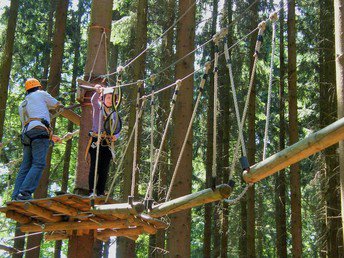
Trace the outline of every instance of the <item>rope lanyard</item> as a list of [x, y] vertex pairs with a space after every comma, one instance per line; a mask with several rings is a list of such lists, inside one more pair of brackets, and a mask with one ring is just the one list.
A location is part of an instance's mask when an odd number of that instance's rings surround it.
[[156, 77], [155, 75], [151, 75], [152, 90], [151, 103], [151, 111], [150, 122], [151, 128], [150, 141], [151, 139], [150, 146], [150, 181], [153, 181], [153, 175], [152, 175], [154, 163], [154, 124], [155, 106], [154, 100], [155, 82]]
[[101, 36], [101, 37], [97, 50], [96, 55], [94, 59], [90, 73], [88, 80], [89, 83], [90, 81], [91, 80], [95, 65], [98, 58], [99, 53], [100, 49], [104, 36], [105, 34], [106, 36], [106, 34], [105, 30], [104, 30]]
[[[241, 122], [239, 126], [239, 130], [243, 131], [243, 127], [245, 122], [247, 112], [250, 98], [253, 86], [256, 67], [259, 56], [259, 52], [260, 50], [264, 32], [266, 27], [266, 21], [261, 21], [263, 22], [259, 23], [258, 28], [259, 29], [256, 43], [254, 57], [254, 61], [252, 69], [250, 78], [249, 87], [242, 117]], [[240, 146], [240, 136], [239, 134], [236, 144], [232, 162], [229, 178], [232, 179], [233, 174], [235, 167], [235, 162], [237, 158], [238, 154], [238, 150]], [[241, 160], [243, 169], [249, 169], [249, 165], [247, 161], [248, 160]]]
[[[122, 166], [124, 159], [129, 148], [128, 149], [130, 141], [131, 142], [134, 135], [135, 130], [138, 125], [138, 122], [136, 121], [133, 127], [126, 146], [116, 171], [115, 175], [117, 175], [119, 172]], [[105, 200], [105, 204], [107, 202], [111, 192], [114, 186], [115, 181], [116, 177], [114, 177], [111, 184], [110, 188]], [[140, 111], [138, 115], [140, 117], [142, 116], [143, 110], [147, 100], [148, 99], [144, 98], [142, 100]]]
[[268, 97], [266, 109], [266, 120], [264, 136], [263, 158], [263, 160], [265, 160], [268, 140], [268, 132], [270, 116], [270, 110], [271, 102], [272, 88], [273, 76], [274, 64], [274, 60], [276, 44], [276, 23], [278, 19], [278, 16], [276, 12], [270, 15], [270, 19], [272, 23], [272, 49], [270, 67], [269, 85], [268, 90]]
[[151, 175], [146, 194], [145, 199], [152, 199], [153, 187], [152, 188], [153, 183], [153, 179], [155, 175], [155, 173], [157, 169], [158, 163], [161, 153], [163, 146], [165, 142], [169, 126], [172, 120], [172, 117], [174, 110], [177, 98], [179, 93], [179, 89], [181, 85], [181, 81], [178, 79], [175, 83], [176, 87], [172, 98], [169, 116], [168, 116], [164, 130], [164, 131], [157, 154], [154, 160], [154, 164]]
[[228, 47], [227, 40], [225, 40], [224, 47], [225, 58], [226, 60], [226, 65], [228, 69], [229, 73], [230, 82], [233, 98], [234, 105], [238, 128], [238, 132], [241, 142], [243, 156], [247, 156], [247, 153], [244, 139], [243, 134], [243, 129], [240, 125], [241, 123], [241, 119], [239, 110], [238, 103], [234, 81], [232, 70], [232, 66], [231, 59], [229, 53]]
[[[137, 152], [138, 140], [138, 136], [139, 126], [136, 126], [134, 132], [134, 138], [133, 157], [132, 175], [131, 190], [131, 196], [134, 196], [135, 190], [136, 181], [137, 161]], [[143, 82], [144, 81], [140, 80], [136, 82], [138, 87], [137, 94], [136, 113], [136, 119], [135, 124], [138, 124], [140, 119], [139, 115], [140, 107], [139, 109], [139, 104], [141, 96], [143, 84]]]
[[200, 84], [198, 91], [199, 91], [197, 99], [194, 108], [189, 124], [184, 140], [181, 150], [179, 154], [178, 158], [173, 174], [169, 188], [166, 197], [166, 201], [170, 200], [170, 196], [174, 182], [176, 178], [177, 172], [180, 165], [181, 159], [183, 155], [192, 127], [193, 123], [196, 113], [202, 94], [204, 90], [204, 87], [211, 65], [210, 61], [205, 64], [205, 71]]
[[[94, 206], [94, 201], [96, 193], [96, 189], [98, 173], [99, 154], [101, 139], [101, 124], [102, 108], [102, 104], [100, 104], [99, 107], [98, 127], [97, 143], [96, 146], [97, 146], [96, 153], [96, 159], [94, 175], [93, 196], [92, 194], [91, 199], [91, 206]], [[103, 96], [103, 91], [101, 91], [100, 98]]]

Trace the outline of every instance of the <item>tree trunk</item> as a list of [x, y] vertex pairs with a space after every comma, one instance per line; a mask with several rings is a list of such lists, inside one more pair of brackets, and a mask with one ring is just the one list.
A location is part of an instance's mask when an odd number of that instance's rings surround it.
[[[164, 199], [166, 195], [166, 186], [168, 181], [167, 178], [170, 177], [170, 167], [168, 164], [170, 152], [168, 147], [169, 145], [169, 138], [168, 136], [162, 149], [162, 155], [160, 159], [160, 164], [158, 168], [159, 174], [158, 197], [158, 202]], [[159, 132], [163, 132], [168, 116], [170, 110], [170, 106], [171, 90], [167, 90], [160, 93], [158, 97], [159, 99], [159, 105], [160, 107], [157, 112], [157, 123], [159, 128]], [[162, 68], [168, 67], [170, 63], [174, 58], [173, 44], [174, 34], [174, 30], [169, 30], [163, 43], [161, 47], [162, 56], [161, 63]], [[168, 0], [167, 4], [166, 13], [166, 17], [163, 22], [162, 27], [164, 31], [173, 25], [175, 18], [175, 0]], [[165, 230], [158, 230], [155, 239], [155, 245], [158, 249], [154, 253], [153, 257], [158, 258], [164, 258], [163, 251], [165, 248]], [[174, 76], [172, 68], [169, 68], [163, 75], [161, 79], [161, 85], [170, 85], [173, 81]]]
[[[276, 240], [277, 256], [280, 258], [287, 257], [287, 249], [286, 216], [286, 186], [285, 171], [281, 169], [275, 177], [275, 210], [276, 232]], [[279, 125], [280, 130], [279, 133], [279, 149], [281, 150], [285, 149], [285, 111], [285, 105], [284, 78], [285, 74], [284, 39], [284, 11], [283, 8], [280, 12], [280, 18], [279, 16], [280, 24], [280, 69], [279, 96], [279, 118], [280, 116]], [[280, 7], [284, 6], [284, 1], [282, 0], [280, 2]]]
[[[139, 0], [137, 4], [137, 17], [135, 35], [135, 57], [139, 55], [147, 46], [147, 22], [148, 4], [148, 0]], [[137, 187], [139, 179], [138, 169], [133, 170], [133, 157], [132, 153], [134, 152], [134, 140], [129, 145], [128, 151], [129, 155], [125, 159], [124, 165], [123, 198], [125, 201], [131, 194], [132, 173], [136, 173], [135, 198], [137, 193]], [[129, 239], [124, 237], [119, 237], [117, 240], [117, 257], [135, 257], [135, 241]], [[145, 77], [145, 69], [146, 55], [144, 52], [133, 64], [133, 80], [137, 81]], [[128, 132], [130, 133], [135, 123], [136, 115], [136, 106], [131, 104], [129, 116], [129, 127]], [[136, 100], [138, 87], [131, 87], [129, 95], [129, 100]], [[140, 140], [137, 146], [137, 167], [139, 163], [140, 151]], [[142, 129], [141, 122], [138, 127], [139, 135]]]
[[[80, 50], [79, 52], [81, 38], [80, 31], [80, 25], [82, 16], [85, 12], [84, 5], [84, 0], [80, 0], [78, 4], [78, 9], [77, 22], [75, 27], [74, 36], [74, 51], [73, 68], [73, 72], [71, 89], [72, 93], [70, 102], [71, 105], [75, 103], [76, 80], [80, 70], [79, 68]], [[62, 180], [61, 191], [67, 193], [68, 187], [69, 172], [70, 166], [70, 161], [72, 149], [72, 139], [68, 140], [65, 147], [63, 172], [62, 176]], [[54, 258], [61, 258], [61, 252], [62, 242], [63, 241], [59, 240], [55, 242], [55, 247]], [[67, 131], [72, 133], [73, 129], [73, 123], [70, 121], [68, 121]], [[74, 14], [73, 17], [74, 19]]]
[[[256, 142], [255, 130], [256, 110], [256, 88], [255, 86], [256, 82], [254, 81], [251, 93], [249, 102], [247, 117], [248, 123], [248, 137], [247, 150], [248, 160], [249, 164], [255, 164]], [[251, 185], [253, 186], [248, 189], [247, 196], [247, 257], [256, 257], [255, 238], [256, 229], [255, 224], [255, 185]], [[252, 12], [250, 28], [252, 30], [257, 27], [258, 15], [258, 2], [252, 8]], [[251, 60], [250, 65], [250, 71], [251, 77], [255, 57], [254, 56], [256, 37], [252, 36], [251, 38], [250, 49]], [[252, 5], [253, 0], [248, 2]]]
[[[230, 90], [229, 77], [226, 66], [224, 57], [222, 57], [220, 65], [220, 74], [226, 75], [221, 78], [221, 83], [223, 89], [220, 91], [221, 99], [221, 110], [223, 110], [223, 140], [222, 144], [223, 152], [223, 162], [222, 160], [223, 168], [222, 167], [223, 174], [223, 179], [222, 183], [226, 185], [229, 181], [229, 173], [225, 168], [230, 167], [229, 161], [230, 139], [231, 120], [230, 111], [230, 107], [233, 106], [230, 100]], [[222, 212], [221, 231], [222, 229], [221, 238], [221, 258], [226, 258], [228, 255], [228, 247], [229, 225], [229, 206], [227, 202], [222, 202]], [[225, 2], [226, 6], [225, 7], [228, 13], [226, 19], [225, 16], [222, 23], [223, 27], [227, 27], [232, 21], [232, 5], [233, 7], [232, 0], [228, 0]], [[229, 30], [227, 38], [230, 46], [233, 41], [233, 34], [231, 30]]]
[[[334, 10], [335, 32], [335, 40], [336, 74], [337, 96], [338, 114], [338, 118], [342, 118], [344, 115], [344, 5], [343, 1], [339, 0], [334, 0]], [[342, 225], [343, 230], [344, 224], [344, 171], [344, 143], [342, 140], [339, 144], [339, 153], [340, 175], [341, 203]], [[344, 229], [341, 233], [344, 235]], [[343, 242], [341, 244], [343, 247]]]
[[[288, 83], [289, 115], [289, 127], [290, 145], [298, 141], [298, 136], [297, 93], [297, 82], [296, 59], [296, 38], [295, 5], [295, 0], [290, 0], [288, 6]], [[298, 163], [290, 166], [290, 180], [291, 202], [291, 223], [292, 245], [292, 253], [294, 258], [302, 257], [302, 234], [301, 211], [301, 197], [300, 176]]]
[[[337, 115], [336, 76], [335, 63], [335, 47], [334, 43], [335, 38], [334, 33], [334, 7], [331, 0], [324, 1], [319, 1], [320, 5], [320, 75], [320, 124], [322, 128], [336, 121]], [[327, 234], [326, 238], [327, 248], [327, 253], [328, 257], [339, 257], [343, 256], [339, 253], [339, 249], [342, 249], [342, 234], [338, 234], [341, 230], [340, 211], [340, 187], [339, 164], [338, 156], [336, 154], [337, 145], [334, 145], [324, 150], [325, 161], [326, 165], [325, 171], [327, 184], [325, 197], [326, 201], [326, 220]]]
[[[175, 108], [175, 115], [173, 118], [174, 129], [172, 135], [171, 153], [173, 166], [175, 166], [181, 149], [192, 112], [193, 90], [193, 86], [194, 82], [192, 76], [183, 81], [179, 93]], [[190, 246], [191, 226], [191, 211], [187, 210], [171, 215], [171, 225], [168, 234], [168, 248], [171, 257], [190, 257], [191, 253]], [[189, 13], [178, 23], [177, 34], [177, 60], [194, 49], [195, 25], [195, 13], [196, 9], [194, 4], [190, 9], [193, 1], [189, 0], [179, 2], [179, 14], [183, 14], [186, 10], [190, 8]], [[192, 159], [192, 133], [191, 133], [178, 169], [175, 184], [172, 186], [171, 199], [191, 193]], [[194, 71], [194, 53], [176, 65], [176, 79], [183, 78]]]
[[3, 135], [4, 122], [5, 118], [7, 97], [8, 95], [8, 90], [9, 80], [12, 62], [14, 39], [16, 27], [18, 12], [19, 4], [19, 0], [12, 0], [10, 5], [9, 16], [7, 25], [5, 43], [1, 59], [0, 70], [0, 97], [1, 95], [0, 102], [0, 142], [2, 141]]
[[[87, 57], [84, 71], [86, 80], [91, 79], [89, 80], [95, 83], [101, 83], [101, 79], [95, 80], [98, 76], [106, 73], [107, 71], [106, 62], [107, 58], [111, 27], [113, 1], [109, 0], [105, 0], [101, 1], [93, 1], [91, 9], [91, 22], [89, 30], [88, 40]], [[89, 91], [85, 93], [85, 98], [81, 105], [81, 120], [79, 141], [78, 154], [78, 162], [75, 186], [75, 191], [78, 193], [83, 193], [88, 192], [88, 179], [89, 167], [87, 163], [84, 159], [84, 155], [88, 139], [88, 133], [92, 126], [92, 115], [90, 101], [93, 91]], [[94, 253], [94, 233], [92, 229], [89, 234], [85, 236], [78, 236], [74, 235], [69, 237], [68, 257], [76, 257], [76, 253], [80, 257], [93, 257]], [[106, 37], [102, 34], [106, 32]], [[100, 41], [103, 36], [104, 40]]]
[[[53, 39], [53, 44], [52, 55], [55, 58], [51, 60], [50, 67], [50, 72], [48, 82], [48, 92], [54, 97], [58, 96], [61, 77], [62, 64], [63, 60], [64, 44], [66, 27], [67, 13], [69, 0], [58, 0], [57, 6], [55, 28]], [[43, 198], [47, 196], [47, 192], [49, 184], [49, 177], [51, 164], [52, 152], [52, 147], [50, 147], [47, 156], [47, 164], [44, 170], [38, 187], [35, 192], [35, 198]], [[36, 235], [28, 238], [27, 248], [29, 249], [40, 245], [43, 235]], [[26, 254], [26, 257], [38, 257], [40, 252], [40, 248], [36, 248]], [[50, 123], [53, 128], [55, 127], [55, 123]]]
[[[26, 235], [20, 230], [20, 225], [21, 225], [18, 221], [16, 224], [15, 235], [15, 237], [19, 237], [21, 238], [16, 238], [14, 241], [14, 243], [13, 248], [17, 250], [23, 250], [25, 245], [25, 237], [20, 237]], [[22, 258], [24, 253], [14, 253], [12, 256], [12, 258]]]
[[46, 89], [47, 85], [48, 75], [49, 72], [50, 56], [52, 41], [51, 43], [53, 31], [53, 20], [54, 14], [56, 7], [56, 0], [51, 0], [49, 4], [50, 4], [50, 9], [49, 14], [47, 27], [47, 31], [48, 31], [45, 45], [43, 55], [44, 55], [43, 60], [43, 73], [41, 83], [44, 89]]

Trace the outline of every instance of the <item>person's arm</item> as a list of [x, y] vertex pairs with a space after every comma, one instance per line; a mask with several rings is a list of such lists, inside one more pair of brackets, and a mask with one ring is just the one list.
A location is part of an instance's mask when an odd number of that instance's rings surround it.
[[44, 97], [46, 103], [49, 108], [54, 108], [52, 109], [61, 108], [64, 106], [62, 104], [48, 93], [44, 91], [42, 91], [42, 93]]

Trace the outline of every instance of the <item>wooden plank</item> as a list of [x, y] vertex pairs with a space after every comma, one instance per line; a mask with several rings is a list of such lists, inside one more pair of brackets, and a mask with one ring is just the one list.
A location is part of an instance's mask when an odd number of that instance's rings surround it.
[[26, 225], [23, 225], [20, 227], [22, 232], [43, 232], [69, 230], [90, 229], [111, 228], [127, 228], [132, 225], [125, 220], [120, 220], [122, 221], [104, 221], [97, 223], [98, 222], [88, 221], [66, 222], [48, 223], [40, 225], [42, 226], [35, 224], [31, 223]]
[[51, 222], [57, 222], [62, 220], [63, 219], [59, 216], [54, 216], [54, 213], [44, 208], [38, 206], [29, 202], [26, 202], [23, 208], [28, 211]]
[[51, 199], [47, 200], [43, 200], [37, 203], [43, 207], [64, 215], [73, 216], [77, 216], [78, 214], [78, 210], [70, 206], [63, 204]]
[[145, 221], [145, 222], [151, 224], [152, 226], [153, 224], [155, 228], [160, 229], [166, 229], [169, 225], [160, 220], [153, 218], [148, 215], [144, 214], [140, 214], [142, 215], [139, 215], [139, 219], [140, 218]]
[[144, 204], [138, 202], [131, 205], [127, 203], [115, 204], [95, 205], [95, 209], [91, 211], [95, 214], [110, 214], [114, 216], [122, 219], [126, 218], [130, 215], [137, 215], [143, 212], [144, 210]]
[[14, 220], [22, 224], [26, 224], [31, 222], [32, 221], [31, 218], [28, 217], [22, 214], [16, 212], [12, 210], [10, 210], [6, 212], [6, 217]]
[[80, 122], [81, 116], [77, 114], [71, 110], [69, 109], [64, 108], [61, 110], [59, 110], [59, 114], [65, 118], [66, 118], [76, 125], [79, 126], [80, 126]]
[[264, 160], [250, 167], [250, 171], [245, 171], [243, 175], [244, 180], [248, 183], [252, 183], [257, 182], [283, 169], [324, 149], [344, 139], [344, 118], [341, 119], [318, 131], [311, 134], [302, 140], [275, 154]]
[[149, 216], [156, 218], [173, 213], [188, 209], [211, 202], [218, 201], [225, 198], [228, 198], [232, 191], [232, 189], [229, 185], [223, 184], [216, 187], [215, 191], [209, 188], [201, 191], [184, 196], [175, 199], [158, 205], [154, 206], [152, 210], [148, 212]]

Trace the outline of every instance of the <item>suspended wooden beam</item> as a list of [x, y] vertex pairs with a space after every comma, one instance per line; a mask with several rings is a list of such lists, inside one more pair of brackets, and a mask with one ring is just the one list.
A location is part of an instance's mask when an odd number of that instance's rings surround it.
[[52, 231], [73, 230], [77, 230], [105, 228], [128, 228], [129, 224], [126, 220], [122, 220], [120, 221], [105, 221], [99, 222], [91, 221], [69, 222], [64, 222], [50, 223], [42, 224], [41, 226], [33, 223], [22, 225], [20, 228], [22, 232], [47, 232]]
[[251, 167], [249, 172], [245, 171], [243, 175], [244, 180], [248, 183], [252, 183], [257, 182], [281, 170], [326, 148], [344, 139], [344, 118], [337, 121], [318, 131], [311, 134], [302, 140], [277, 153], [262, 161], [252, 166]]
[[135, 228], [121, 229], [115, 230], [107, 229], [102, 231], [98, 233], [97, 234], [96, 238], [103, 241], [107, 241], [109, 237], [117, 236], [123, 236], [128, 237], [131, 239], [134, 237], [136, 241], [138, 235], [145, 233], [144, 232], [142, 227], [137, 227]]
[[95, 205], [94, 209], [91, 213], [98, 214], [111, 214], [111, 215], [122, 219], [126, 218], [131, 215], [136, 215], [141, 214], [144, 210], [144, 206], [142, 203], [136, 202], [138, 203], [133, 203], [133, 205], [131, 205], [127, 203], [113, 204]]
[[16, 212], [12, 210], [10, 210], [6, 212], [6, 217], [14, 220], [22, 224], [26, 224], [31, 222], [31, 219], [28, 217], [22, 214]]
[[156, 217], [155, 218], [188, 209], [205, 204], [206, 203], [217, 201], [226, 198], [228, 198], [232, 191], [232, 189], [229, 185], [223, 184], [216, 187], [215, 191], [209, 188], [201, 191], [184, 196], [175, 199], [155, 206], [153, 208], [148, 214], [152, 217]]

